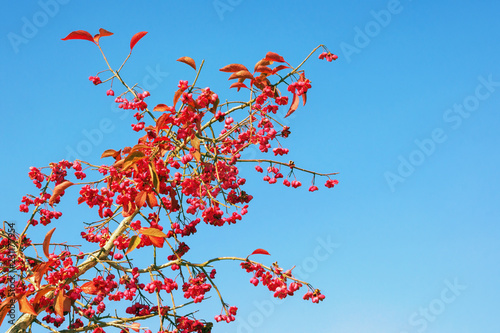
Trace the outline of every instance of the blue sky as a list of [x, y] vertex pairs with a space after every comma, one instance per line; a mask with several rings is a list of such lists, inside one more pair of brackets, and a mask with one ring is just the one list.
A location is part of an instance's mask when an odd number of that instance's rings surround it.
[[[491, 1], [372, 1], [368, 2], [314, 1], [261, 1], [235, 0], [175, 2], [101, 2], [97, 5], [67, 0], [12, 3], [1, 13], [2, 97], [1, 178], [3, 219], [23, 225], [26, 218], [18, 209], [22, 195], [35, 191], [27, 175], [29, 166], [43, 166], [75, 155], [97, 163], [103, 150], [134, 142], [137, 137], [130, 129], [131, 117], [119, 112], [105, 93], [107, 86], [93, 86], [87, 78], [106, 68], [96, 47], [87, 41], [61, 41], [70, 31], [82, 29], [95, 34], [101, 27], [116, 33], [100, 42], [113, 65], [119, 65], [128, 52], [130, 36], [141, 30], [150, 33], [139, 42], [123, 74], [127, 81], [147, 87], [151, 93], [149, 104], [169, 103], [180, 79], [193, 81], [193, 71], [174, 60], [184, 55], [206, 63], [198, 85], [209, 86], [221, 96], [237, 96], [228, 91], [227, 75], [217, 70], [233, 61], [251, 66], [269, 51], [277, 52], [296, 65], [316, 46], [323, 43], [340, 58], [332, 64], [312, 58], [305, 68], [313, 86], [306, 105], [289, 118], [293, 135], [286, 142], [295, 163], [321, 172], [338, 171], [339, 186], [309, 194], [306, 187], [294, 190], [262, 182], [259, 175], [247, 168], [247, 189], [255, 198], [243, 223], [224, 229], [201, 228], [205, 235], [192, 240], [201, 248], [193, 252], [193, 260], [208, 256], [245, 255], [260, 246], [273, 254], [267, 263], [277, 260], [284, 266], [297, 265], [308, 280], [328, 297], [321, 305], [310, 304], [295, 297], [275, 305], [270, 294], [247, 283], [250, 277], [235, 266], [223, 265], [226, 299], [240, 307], [238, 320], [231, 325], [216, 325], [216, 332], [243, 332], [310, 331], [330, 333], [500, 332], [500, 323], [495, 319], [500, 305], [499, 176], [500, 45], [500, 5]], [[50, 226], [78, 235], [83, 212], [68, 205], [62, 219]], [[86, 133], [102, 132], [90, 144]], [[301, 174], [302, 183], [309, 184], [311, 177]]]

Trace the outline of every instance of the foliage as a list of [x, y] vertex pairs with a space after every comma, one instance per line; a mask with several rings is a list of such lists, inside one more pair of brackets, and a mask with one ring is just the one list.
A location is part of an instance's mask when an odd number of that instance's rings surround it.
[[[231, 88], [248, 91], [250, 96], [248, 102], [222, 101], [210, 88], [201, 89], [195, 85], [204, 63], [198, 67], [193, 59], [185, 56], [177, 59], [195, 69], [196, 75], [192, 83], [181, 79], [171, 104], [159, 104], [150, 109], [145, 100], [151, 95], [137, 86], [130, 86], [120, 77], [120, 72], [145, 32], [138, 32], [130, 41], [130, 52], [118, 70], [111, 67], [100, 45], [101, 37], [112, 36], [111, 32], [101, 29], [95, 37], [85, 31], [74, 31], [62, 40], [82, 39], [94, 43], [102, 53], [108, 69], [88, 79], [96, 85], [111, 83], [106, 95], [114, 96], [113, 83], [117, 81], [125, 88], [115, 100], [119, 107], [134, 112], [133, 130], [143, 135], [134, 146], [105, 150], [101, 157], [111, 163], [99, 165], [79, 160], [71, 162], [64, 160], [42, 168], [30, 167], [29, 176], [38, 190], [36, 195], [27, 195], [22, 198], [21, 211], [30, 215], [21, 234], [6, 228], [1, 229], [0, 257], [3, 266], [0, 278], [0, 321], [4, 319], [15, 302], [23, 314], [8, 331], [23, 332], [36, 326], [36, 330], [54, 331], [66, 322], [67, 329], [58, 332], [104, 332], [105, 327], [117, 327], [123, 332], [151, 332], [140, 321], [157, 316], [156, 332], [209, 332], [213, 324], [195, 316], [195, 304], [206, 300], [208, 294], [216, 294], [220, 301], [220, 312], [215, 314], [215, 321], [234, 322], [238, 307], [225, 301], [216, 283], [215, 263], [228, 260], [239, 261], [242, 269], [251, 274], [250, 282], [256, 286], [262, 284], [278, 298], [290, 296], [305, 286], [304, 298], [318, 304], [325, 296], [309, 284], [294, 277], [292, 269], [285, 270], [276, 263], [267, 266], [249, 258], [258, 255], [270, 255], [265, 249], [257, 249], [245, 258], [233, 257], [219, 257], [196, 263], [186, 258], [190, 248], [186, 242], [197, 230], [199, 222], [218, 227], [238, 223], [247, 212], [253, 196], [242, 190], [246, 181], [239, 173], [239, 165], [253, 161], [257, 172], [263, 173], [262, 162], [270, 163], [263, 180], [271, 184], [282, 181], [285, 186], [296, 188], [302, 185], [295, 177], [296, 170], [313, 176], [313, 182], [308, 191], [316, 191], [315, 176], [326, 177], [325, 187], [331, 188], [339, 182], [329, 177], [336, 173], [322, 174], [296, 166], [293, 161], [285, 162], [263, 158], [247, 160], [241, 158], [242, 152], [255, 145], [263, 154], [272, 151], [277, 158], [289, 152], [279, 142], [290, 135], [290, 128], [280, 124], [276, 116], [279, 107], [288, 108], [286, 117], [297, 110], [301, 99], [305, 106], [311, 83], [301, 68], [308, 58], [321, 47], [325, 50], [318, 58], [330, 61], [338, 58], [321, 45], [314, 49], [301, 64], [294, 67], [278, 54], [270, 52], [256, 63], [252, 73], [243, 64], [230, 64], [219, 70], [230, 74]], [[40, 243], [34, 243], [39, 226], [53, 223], [63, 214], [56, 209], [67, 191], [79, 191], [78, 203], [97, 211], [96, 221], [86, 224], [80, 236], [88, 243], [82, 247], [52, 240], [61, 237], [53, 227]], [[141, 248], [153, 248], [154, 255], [148, 263], [141, 259]], [[125, 313], [118, 313], [116, 302], [127, 305]], [[286, 85], [292, 101], [277, 88]]]

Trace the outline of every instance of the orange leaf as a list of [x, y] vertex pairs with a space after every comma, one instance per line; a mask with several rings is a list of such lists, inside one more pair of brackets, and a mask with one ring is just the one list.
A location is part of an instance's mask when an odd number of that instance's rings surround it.
[[247, 70], [243, 70], [236, 72], [231, 75], [228, 79], [229, 80], [238, 78], [238, 79], [242, 78], [243, 79], [254, 79], [253, 75]]
[[303, 103], [303, 105], [305, 105], [307, 100], [307, 94], [305, 91], [302, 95]]
[[34, 299], [33, 305], [35, 306], [35, 311], [37, 311], [38, 312], [36, 308], [38, 308], [38, 304], [41, 298], [41, 297], [54, 290], [55, 290], [55, 287], [48, 287], [38, 291]]
[[270, 68], [266, 66], [258, 66], [255, 68], [255, 72], [259, 72], [271, 74], [274, 74], [273, 70]]
[[152, 208], [158, 206], [158, 202], [156, 196], [154, 192], [150, 192], [148, 193], [147, 194], [146, 201], [149, 207]]
[[177, 61], [185, 63], [192, 67], [195, 71], [196, 70], [196, 66], [195, 62], [192, 58], [188, 57], [184, 56], [186, 57], [182, 57], [178, 59], [177, 60]]
[[178, 89], [174, 95], [173, 103], [174, 109], [175, 107], [175, 106], [183, 92], [180, 88], [179, 91]]
[[54, 309], [56, 314], [60, 316], [60, 317], [64, 317], [64, 303], [65, 295], [63, 290], [60, 290], [57, 295], [55, 301]]
[[274, 74], [281, 70], [288, 68], [290, 68], [289, 66], [281, 65], [278, 66], [273, 69], [273, 74]]
[[240, 82], [236, 82], [234, 83], [229, 87], [232, 88], [236, 88], [234, 87], [238, 88], [238, 92], [241, 88], [248, 88], [244, 83]]
[[147, 197], [147, 193], [146, 191], [142, 191], [136, 195], [135, 200], [136, 205], [138, 208], [142, 208], [143, 207]]
[[238, 64], [231, 64], [219, 69], [219, 71], [226, 72], [237, 72], [243, 70], [248, 70], [244, 65]]
[[52, 206], [55, 201], [64, 191], [66, 189], [70, 186], [74, 184], [73, 183], [69, 181], [65, 181], [61, 183], [54, 188], [53, 193], [49, 200], [49, 205]]
[[254, 71], [260, 66], [267, 66], [273, 63], [273, 61], [271, 61], [264, 59], [262, 59], [256, 63], [254, 67]]
[[261, 248], [254, 250], [250, 255], [258, 254], [269, 255], [271, 254], [267, 251], [263, 249], [259, 249]]
[[43, 246], [43, 251], [46, 257], [49, 258], [49, 248], [50, 242], [52, 235], [54, 232], [56, 228], [53, 228], [47, 233], [44, 239]]
[[30, 314], [36, 316], [38, 315], [36, 311], [34, 309], [31, 303], [28, 301], [26, 296], [24, 294], [19, 300], [19, 310], [24, 313]]
[[138, 231], [139, 233], [144, 235], [158, 237], [167, 238], [167, 235], [160, 230], [155, 228], [140, 228]]
[[130, 43], [130, 47], [131, 51], [135, 46], [138, 41], [144, 37], [147, 33], [146, 31], [142, 31], [144, 32], [139, 32], [135, 34], [132, 38]]
[[130, 241], [126, 253], [125, 251], [125, 255], [126, 255], [135, 249], [141, 242], [140, 236], [134, 235], [130, 238]]
[[141, 326], [140, 323], [133, 323], [130, 325], [123, 325], [130, 328], [134, 331], [137, 332], [141, 331], [139, 330]]
[[125, 159], [123, 165], [123, 170], [126, 170], [132, 166], [145, 157], [145, 155], [143, 152], [139, 151], [132, 151]]
[[98, 290], [94, 282], [93, 281], [89, 281], [80, 286], [80, 287], [83, 292], [87, 294], [93, 295], [97, 295], [98, 294]]
[[87, 40], [92, 42], [95, 43], [94, 39], [90, 33], [86, 31], [82, 30], [76, 30], [78, 31], [74, 31], [69, 34], [64, 38], [61, 40], [72, 40], [76, 39]]
[[159, 104], [153, 108], [153, 111], [165, 111], [169, 110], [169, 107], [167, 105], [163, 104]]
[[268, 52], [266, 55], [265, 60], [268, 60], [278, 62], [285, 62], [284, 58], [276, 53], [272, 52]]
[[107, 149], [109, 150], [106, 150], [102, 153], [101, 158], [108, 157], [114, 157], [116, 160], [116, 155], [117, 157], [120, 153], [120, 151], [118, 151], [111, 149]]
[[153, 245], [158, 248], [162, 248], [164, 244], [164, 238], [160, 237], [150, 236], [148, 236], [150, 239]]
[[12, 305], [11, 300], [14, 298], [12, 297], [7, 297], [0, 305], [0, 325], [1, 325], [4, 319], [7, 314], [11, 310], [10, 306]]
[[294, 112], [295, 112], [298, 107], [299, 103], [299, 99], [297, 94], [293, 94], [293, 99], [291, 104], [290, 107], [289, 111], [287, 113], [284, 118], [288, 117], [289, 116]]
[[200, 147], [200, 141], [197, 137], [193, 137], [191, 140], [191, 146], [195, 148], [195, 152], [193, 153], [193, 157], [195, 158], [197, 162], [200, 162], [201, 158]]

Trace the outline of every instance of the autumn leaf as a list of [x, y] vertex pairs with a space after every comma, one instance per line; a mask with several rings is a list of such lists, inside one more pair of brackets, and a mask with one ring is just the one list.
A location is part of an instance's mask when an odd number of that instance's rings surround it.
[[158, 237], [167, 238], [167, 235], [160, 230], [155, 228], [145, 228], [143, 227], [138, 230], [139, 233], [147, 236], [151, 236]]
[[99, 39], [102, 37], [110, 36], [114, 34], [104, 29], [100, 28], [99, 30], [99, 34], [98, 34], [94, 36], [94, 40], [96, 44], [99, 44]]
[[257, 72], [265, 73], [270, 74], [274, 74], [273, 69], [270, 68], [266, 66], [257, 66], [254, 71]]
[[120, 156], [121, 150], [117, 151], [113, 149], [109, 149], [107, 150], [106, 150], [102, 153], [101, 158], [108, 157], [112, 157], [116, 159]]
[[273, 61], [278, 62], [285, 62], [284, 58], [276, 53], [272, 52], [268, 52], [266, 55], [265, 60]]
[[307, 98], [307, 93], [305, 92], [300, 96], [302, 96], [303, 104], [304, 105], [306, 104]]
[[43, 251], [45, 256], [49, 259], [49, 250], [50, 242], [52, 235], [54, 232], [56, 228], [53, 228], [47, 233], [44, 239], [43, 246]]
[[254, 67], [254, 71], [256, 71], [257, 68], [261, 66], [266, 66], [266, 67], [272, 64], [273, 62], [274, 61], [270, 61], [265, 59], [262, 59], [256, 63]]
[[295, 112], [298, 107], [299, 103], [299, 99], [297, 94], [293, 94], [293, 99], [291, 104], [290, 107], [289, 111], [287, 113], [284, 118], [288, 117], [289, 116], [294, 112]]
[[143, 190], [136, 195], [135, 200], [136, 206], [139, 208], [143, 207], [147, 197], [147, 192]]
[[246, 259], [252, 255], [258, 254], [269, 255], [271, 254], [267, 251], [263, 249], [259, 249], [261, 248], [254, 250], [251, 254], [246, 257]]
[[92, 295], [96, 295], [98, 294], [98, 290], [94, 282], [93, 281], [89, 281], [80, 286], [80, 288], [84, 293]]
[[24, 295], [18, 300], [19, 304], [19, 308], [20, 312], [26, 313], [29, 314], [36, 316], [38, 315], [36, 311], [34, 309], [32, 305], [27, 299], [26, 295]]
[[148, 192], [147, 194], [146, 201], [149, 207], [152, 208], [158, 206], [158, 202], [156, 196], [157, 195], [153, 192]]
[[235, 79], [254, 79], [253, 75], [247, 70], [240, 70], [242, 71], [234, 72], [228, 79], [228, 80]]
[[220, 69], [219, 70], [219, 71], [226, 72], [237, 72], [243, 70], [249, 71], [248, 70], [244, 65], [238, 64], [229, 64], [231, 65], [226, 65], [226, 66]]
[[140, 236], [134, 235], [130, 238], [130, 241], [126, 253], [125, 251], [125, 255], [126, 255], [135, 249], [141, 242]]
[[137, 163], [137, 162], [145, 157], [145, 155], [143, 152], [139, 151], [132, 151], [125, 159], [123, 165], [123, 170], [127, 170], [128, 169], [133, 165]]
[[195, 147], [195, 150], [193, 154], [193, 156], [197, 162], [200, 162], [201, 158], [200, 147], [200, 141], [196, 136], [191, 139], [191, 144], [194, 149]]
[[151, 174], [151, 178], [154, 188], [158, 193], [159, 190], [159, 186], [160, 184], [158, 175], [156, 169], [155, 165], [152, 163], [149, 164], [149, 169]]
[[135, 46], [138, 41], [144, 37], [147, 33], [146, 31], [142, 31], [144, 32], [139, 32], [135, 34], [132, 38], [130, 43], [130, 47], [131, 51]]
[[49, 200], [49, 205], [52, 206], [57, 198], [70, 186], [74, 184], [73, 183], [69, 181], [65, 181], [61, 183], [54, 188], [53, 193]]
[[166, 240], [162, 237], [148, 236], [154, 246], [158, 248], [162, 248], [164, 244], [164, 240]]
[[4, 319], [7, 314], [11, 309], [11, 304], [12, 306], [11, 300], [12, 302], [13, 297], [7, 297], [0, 305], [0, 325], [1, 325]]
[[184, 91], [180, 89], [176, 91], [174, 95], [173, 104], [174, 109], [176, 105], [176, 104], [178, 101], [183, 92]]
[[178, 59], [177, 60], [177, 61], [185, 63], [192, 67], [195, 71], [196, 70], [196, 66], [195, 62], [192, 58], [185, 56], [186, 57], [182, 57]]
[[238, 92], [241, 88], [248, 88], [244, 83], [240, 82], [236, 82], [234, 83], [229, 87], [232, 88], [238, 88]]
[[73, 40], [78, 39], [91, 41], [91, 42], [95, 43], [94, 39], [90, 33], [86, 31], [82, 30], [76, 30], [78, 31], [74, 31], [69, 34], [64, 38], [61, 40]]
[[44, 296], [48, 293], [56, 289], [55, 288], [55, 287], [50, 286], [48, 287], [43, 288], [45, 289], [39, 290], [34, 299], [33, 304], [35, 308], [35, 311], [40, 311], [40, 309], [38, 308], [40, 300], [41, 300], [42, 296]]
[[289, 66], [281, 65], [278, 66], [273, 69], [273, 74], [274, 74], [281, 70], [288, 68], [290, 68]]
[[159, 111], [161, 112], [169, 110], [169, 107], [167, 105], [163, 104], [160, 104], [156, 105], [153, 109], [153, 111]]

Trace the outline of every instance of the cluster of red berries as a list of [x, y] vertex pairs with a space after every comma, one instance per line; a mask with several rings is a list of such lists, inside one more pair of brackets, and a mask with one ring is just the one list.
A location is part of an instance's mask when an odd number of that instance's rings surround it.
[[338, 56], [329, 52], [324, 52], [319, 55], [319, 59], [325, 59], [330, 62], [331, 62], [338, 59]]

